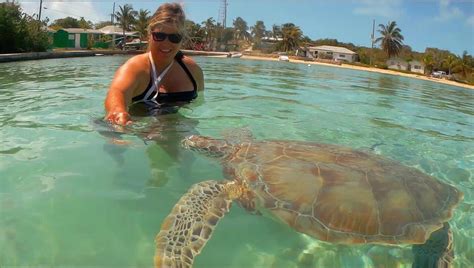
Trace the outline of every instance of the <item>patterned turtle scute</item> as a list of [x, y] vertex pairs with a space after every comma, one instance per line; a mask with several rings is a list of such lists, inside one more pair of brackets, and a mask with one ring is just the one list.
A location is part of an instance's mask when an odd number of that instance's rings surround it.
[[293, 228], [323, 241], [351, 244], [366, 243], [399, 244], [422, 244], [427, 240], [432, 232], [441, 228], [452, 216], [452, 211], [462, 198], [462, 193], [455, 188], [430, 176], [414, 168], [404, 166], [392, 160], [370, 153], [334, 145], [289, 141], [241, 142], [227, 157], [222, 160], [227, 178], [243, 182], [249, 187], [247, 198], [239, 198], [244, 207], [250, 208], [254, 206], [265, 210]]

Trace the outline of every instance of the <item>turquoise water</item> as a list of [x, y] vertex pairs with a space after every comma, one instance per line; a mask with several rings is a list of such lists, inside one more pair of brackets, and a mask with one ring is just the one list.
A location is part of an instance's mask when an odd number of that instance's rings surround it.
[[[376, 153], [390, 157], [408, 166], [412, 166], [456, 186], [464, 192], [466, 199], [458, 206], [451, 224], [455, 237], [456, 267], [474, 267], [474, 116], [474, 91], [408, 78], [313, 65], [233, 59], [197, 58], [206, 76], [206, 92], [199, 100], [174, 114], [155, 117], [135, 117], [136, 124], [119, 137], [110, 134], [104, 126], [95, 124], [93, 120], [103, 116], [103, 100], [114, 71], [128, 58], [121, 56], [46, 60], [0, 64], [0, 267], [29, 266], [151, 267], [154, 250], [154, 238], [164, 218], [181, 195], [194, 183], [205, 180], [222, 178], [222, 169], [218, 162], [177, 146], [181, 138], [192, 133], [220, 136], [237, 128], [249, 128], [256, 139], [284, 139], [338, 144], [363, 149], [377, 144]], [[268, 218], [250, 214], [238, 206], [233, 206], [232, 210], [219, 224], [212, 238], [195, 262], [195, 267], [406, 267], [411, 263], [411, 251], [409, 246], [391, 247], [369, 245], [355, 246], [333, 245], [314, 240]]]

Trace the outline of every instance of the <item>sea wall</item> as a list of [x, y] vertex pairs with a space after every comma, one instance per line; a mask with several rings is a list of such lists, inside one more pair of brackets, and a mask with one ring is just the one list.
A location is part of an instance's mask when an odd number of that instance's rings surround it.
[[87, 57], [101, 55], [129, 54], [139, 54], [144, 52], [142, 51], [131, 51], [109, 50], [96, 50], [92, 51], [86, 50], [88, 51], [62, 51], [40, 52], [19, 53], [5, 54], [0, 54], [0, 63], [3, 62], [23, 61], [30, 60], [49, 59], [56, 58], [82, 57]]

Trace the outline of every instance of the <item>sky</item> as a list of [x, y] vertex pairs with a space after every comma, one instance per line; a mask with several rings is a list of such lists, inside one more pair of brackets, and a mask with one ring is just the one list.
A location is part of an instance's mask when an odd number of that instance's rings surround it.
[[[415, 51], [424, 52], [426, 47], [432, 47], [448, 50], [460, 56], [465, 50], [473, 56], [474, 50], [474, 0], [227, 0], [227, 26], [231, 26], [234, 19], [240, 17], [246, 21], [249, 27], [255, 24], [256, 20], [263, 20], [267, 30], [271, 30], [273, 24], [279, 25], [290, 22], [300, 27], [304, 34], [314, 40], [326, 38], [336, 39], [343, 42], [350, 42], [356, 45], [370, 47], [373, 20], [375, 20], [375, 37], [380, 36], [377, 31], [379, 24], [386, 24], [390, 21], [396, 21], [404, 38], [404, 44], [408, 45]], [[42, 17], [48, 17], [50, 21], [68, 16], [79, 18], [82, 17], [93, 22], [109, 20], [115, 1], [117, 10], [119, 5], [131, 4], [135, 10], [146, 9], [153, 13], [160, 4], [166, 2], [153, 0], [125, 1], [101, 0], [92, 1], [70, 0], [59, 1], [43, 0], [43, 6]], [[199, 24], [212, 16], [217, 22], [224, 0], [178, 0], [184, 7], [187, 18]], [[17, 0], [21, 5], [24, 11], [29, 14], [38, 14], [40, 0]]]

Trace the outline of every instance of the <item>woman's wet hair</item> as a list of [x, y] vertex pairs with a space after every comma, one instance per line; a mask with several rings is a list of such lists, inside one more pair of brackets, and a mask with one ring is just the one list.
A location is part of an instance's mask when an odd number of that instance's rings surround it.
[[180, 34], [184, 37], [186, 36], [185, 29], [185, 20], [186, 20], [184, 11], [182, 7], [179, 3], [165, 3], [160, 6], [156, 11], [152, 17], [149, 24], [148, 29], [149, 34], [155, 27], [165, 24], [169, 24], [173, 25], [178, 29]]

